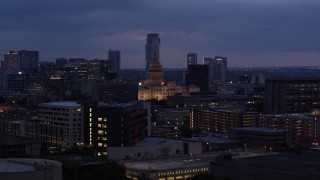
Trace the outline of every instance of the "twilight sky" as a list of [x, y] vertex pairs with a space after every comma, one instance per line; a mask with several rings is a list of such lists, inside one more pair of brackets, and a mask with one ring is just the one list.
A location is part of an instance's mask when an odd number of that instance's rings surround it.
[[253, 66], [320, 66], [320, 0], [0, 0], [0, 50], [2, 54], [9, 50], [40, 50], [40, 61], [53, 61], [58, 57], [83, 57], [89, 59], [107, 59], [108, 48], [121, 50], [121, 68], [128, 68], [145, 67], [145, 52], [146, 34], [150, 32], [158, 32], [161, 38], [160, 55], [160, 60], [164, 67], [186, 67], [186, 53], [191, 52], [198, 52], [198, 63], [202, 63], [202, 57], [213, 57], [219, 55], [228, 57], [228, 67]]

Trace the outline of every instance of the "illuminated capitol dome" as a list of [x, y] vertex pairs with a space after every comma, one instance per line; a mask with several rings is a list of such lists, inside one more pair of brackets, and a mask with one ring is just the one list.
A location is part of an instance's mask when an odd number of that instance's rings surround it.
[[147, 69], [146, 67], [147, 73], [146, 71], [147, 77], [145, 83], [140, 83], [140, 85], [138, 91], [138, 99], [141, 100], [149, 100], [153, 99], [160, 100], [166, 100], [168, 96], [172, 96], [178, 94], [184, 95], [185, 96], [189, 96], [191, 92], [198, 92], [200, 88], [193, 86], [184, 86], [178, 85], [174, 82], [164, 82], [164, 76], [163, 69], [161, 64], [157, 58], [156, 54], [154, 53], [153, 55], [153, 59], [147, 63]]
[[148, 61], [147, 70], [147, 78], [146, 83], [149, 85], [159, 85], [163, 84], [164, 80], [163, 76], [164, 78], [163, 70], [162, 66], [160, 62], [157, 58], [156, 54], [154, 52], [153, 58], [149, 63]]

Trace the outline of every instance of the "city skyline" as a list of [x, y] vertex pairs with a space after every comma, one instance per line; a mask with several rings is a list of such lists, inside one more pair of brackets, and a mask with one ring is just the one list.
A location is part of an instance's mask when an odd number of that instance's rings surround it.
[[116, 49], [121, 51], [121, 68], [145, 68], [145, 46], [147, 33], [158, 33], [161, 39], [160, 58], [161, 64], [166, 68], [187, 66], [187, 53], [193, 52], [198, 53], [198, 64], [202, 63], [204, 57], [224, 56], [228, 58], [228, 67], [253, 66], [319, 66], [320, 54], [320, 26], [318, 22], [320, 2], [313, 0], [302, 1], [298, 0], [273, 0], [266, 2], [262, 0], [236, 0], [216, 1], [204, 0], [200, 2], [189, 0], [164, 1], [146, 0], [131, 1], [127, 0], [118, 1], [114, 0], [105, 1], [99, 0], [89, 3], [83, 0], [77, 1], [51, 1], [45, 2], [37, 0], [31, 0], [27, 2], [22, 2], [15, 0], [5, 0], [0, 2], [1, 17], [0, 36], [1, 40], [0, 51], [4, 53], [11, 50], [24, 50], [40, 51], [40, 61], [53, 61], [60, 57], [75, 57], [107, 59], [108, 55], [108, 49]]

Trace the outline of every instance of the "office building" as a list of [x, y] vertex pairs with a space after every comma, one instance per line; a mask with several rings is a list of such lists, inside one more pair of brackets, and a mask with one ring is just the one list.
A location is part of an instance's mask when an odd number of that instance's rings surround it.
[[20, 59], [18, 53], [19, 52], [13, 51], [9, 51], [4, 54], [4, 58], [2, 62], [1, 60], [0, 75], [0, 89], [3, 90], [6, 82], [6, 75], [12, 73], [18, 73], [20, 70]]
[[216, 132], [225, 135], [226, 137], [230, 128], [239, 127], [250, 127], [255, 126], [256, 121], [258, 116], [258, 113], [253, 112], [249, 112], [233, 109], [235, 110], [221, 110], [223, 109], [210, 110], [195, 108], [191, 108], [190, 115], [190, 128], [193, 129], [198, 129], [203, 130], [209, 132]]
[[200, 88], [201, 91], [207, 91], [209, 90], [208, 77], [208, 65], [203, 65], [197, 64], [199, 65], [188, 65], [188, 70], [186, 74], [186, 85], [194, 85]]
[[53, 147], [61, 148], [63, 143], [64, 138], [63, 133], [63, 129], [61, 126], [57, 126], [53, 124], [49, 124], [45, 122], [39, 120], [25, 119], [21, 118], [17, 120], [4, 120], [2, 121], [0, 126], [2, 129], [2, 133], [7, 135], [25, 137], [33, 139], [39, 140], [39, 142], [45, 142], [48, 146]]
[[108, 75], [108, 65], [106, 60], [88, 60], [77, 58], [70, 58], [68, 64], [63, 65], [64, 63], [60, 64], [64, 66], [62, 67], [56, 67], [50, 68], [50, 79], [53, 80], [62, 80], [66, 82], [74, 82], [75, 80], [94, 79], [106, 79]]
[[150, 62], [153, 58], [154, 54], [155, 55], [157, 60], [161, 59], [160, 58], [160, 39], [159, 34], [155, 33], [151, 33], [147, 34], [147, 40], [145, 48], [145, 58], [147, 66], [148, 66], [148, 62]]
[[226, 84], [227, 78], [226, 79], [227, 69], [227, 57], [217, 56], [214, 58], [204, 58], [204, 64], [209, 66], [208, 67], [209, 75], [208, 74], [209, 82], [215, 84], [217, 84], [220, 88], [226, 88]]
[[117, 81], [95, 80], [85, 80], [81, 82], [81, 94], [91, 96], [91, 100], [93, 101], [110, 102], [117, 102], [124, 103], [124, 102], [137, 101], [138, 99], [138, 83], [132, 82]]
[[320, 136], [318, 132], [320, 131], [320, 120], [319, 116], [314, 115], [302, 114], [280, 114], [276, 115], [270, 114], [264, 114], [266, 115], [261, 115], [258, 119], [257, 123], [257, 127], [268, 128], [288, 130], [291, 134], [292, 140], [292, 144], [297, 145], [309, 146], [318, 145], [320, 141]]
[[188, 53], [187, 56], [187, 65], [193, 65], [197, 64], [197, 53]]
[[16, 157], [27, 156], [39, 156], [40, 154], [41, 145], [41, 141], [36, 140], [23, 137], [22, 137], [7, 135], [2, 134], [0, 137], [0, 158]]
[[28, 72], [35, 73], [33, 72], [38, 72], [39, 56], [39, 51], [32, 51], [20, 50], [22, 51], [18, 51], [18, 53], [20, 60], [20, 71]]
[[39, 104], [38, 109], [38, 115], [37, 119], [48, 124], [54, 125], [63, 129], [63, 141], [61, 146], [65, 148], [69, 148], [75, 146], [84, 144], [84, 120], [83, 109], [80, 103], [74, 102], [62, 101], [60, 102], [55, 102], [45, 103]]
[[121, 62], [120, 51], [118, 50], [114, 50], [110, 49], [108, 52], [108, 64], [109, 62], [108, 67], [109, 65], [108, 70], [109, 73], [114, 73], [118, 75], [119, 75], [120, 71], [120, 66]]
[[10, 71], [4, 71], [2, 75], [3, 75], [3, 80], [2, 84], [3, 90], [4, 92], [13, 93], [17, 92], [24, 93], [26, 92], [26, 89], [29, 76], [25, 73], [24, 72]]
[[266, 113], [269, 114], [300, 113], [310, 113], [312, 110], [320, 108], [320, 78], [300, 78], [279, 77], [275, 78], [267, 78], [265, 86], [265, 97]]
[[1, 63], [1, 68], [3, 68], [3, 70], [19, 71], [20, 69], [20, 58], [18, 54], [18, 52], [14, 51], [9, 51], [4, 54], [4, 59]]
[[107, 147], [128, 147], [138, 143], [145, 138], [146, 134], [147, 121], [146, 118], [147, 114], [146, 110], [142, 108], [142, 103], [104, 103], [88, 102], [83, 104], [84, 108], [86, 122], [85, 123], [85, 144], [87, 144], [96, 147], [97, 156], [103, 156], [107, 155]]
[[238, 128], [230, 128], [229, 130], [228, 139], [239, 141], [240, 141], [245, 144], [246, 148], [252, 148], [261, 149], [265, 151], [271, 150], [272, 149], [288, 147], [292, 145], [292, 140], [290, 131], [281, 129], [266, 128], [252, 127], [242, 127]]
[[189, 119], [189, 108], [187, 107], [176, 107], [172, 108], [161, 108], [157, 109], [157, 114], [156, 119], [152, 125], [153, 125], [152, 130], [152, 136], [161, 137], [165, 138], [180, 139], [183, 135], [183, 129], [187, 120]]

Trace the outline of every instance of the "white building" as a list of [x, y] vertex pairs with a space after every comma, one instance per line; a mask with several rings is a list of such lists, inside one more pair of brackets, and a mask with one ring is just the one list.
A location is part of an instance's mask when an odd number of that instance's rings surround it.
[[73, 146], [80, 145], [84, 143], [84, 119], [83, 108], [80, 103], [74, 102], [65, 101], [63, 102], [54, 102], [39, 104], [38, 109], [38, 119], [46, 123], [54, 125], [58, 127], [62, 127], [63, 131], [63, 141], [61, 145], [63, 147], [68, 148]]

